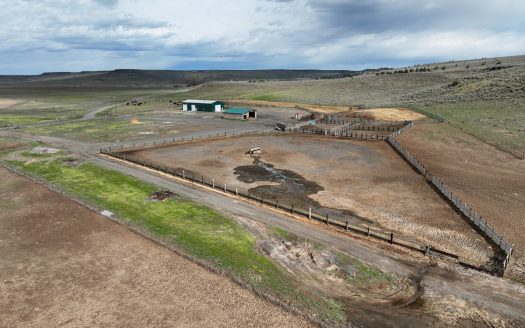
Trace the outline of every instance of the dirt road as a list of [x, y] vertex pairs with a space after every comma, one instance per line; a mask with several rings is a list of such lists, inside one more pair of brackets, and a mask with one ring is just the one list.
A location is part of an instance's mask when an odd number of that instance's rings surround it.
[[[48, 138], [44, 140], [58, 146], [62, 146], [81, 154], [87, 160], [107, 168], [116, 170], [173, 191], [178, 194], [234, 216], [265, 223], [282, 228], [301, 237], [333, 246], [357, 257], [370, 264], [389, 272], [409, 276], [428, 264], [428, 259], [407, 254], [399, 250], [392, 250], [384, 245], [345, 236], [341, 234], [327, 230], [320, 226], [315, 227], [269, 209], [214, 192], [210, 192], [149, 171], [96, 156], [97, 146], [58, 138]], [[425, 289], [425, 294], [433, 298], [435, 302], [443, 302], [452, 298], [456, 302], [454, 306], [467, 303], [474, 304], [479, 308], [496, 313], [519, 323], [514, 326], [525, 323], [525, 288], [510, 281], [457, 267], [452, 270], [440, 267], [432, 267], [427, 270], [421, 281]], [[40, 138], [19, 132], [29, 138], [36, 140]], [[0, 131], [0, 135], [8, 134], [12, 131]]]
[[[206, 178], [209, 182], [213, 178], [217, 184], [224, 184], [266, 199], [278, 199], [280, 204], [292, 205], [307, 212], [309, 207], [315, 212], [332, 218], [365, 228], [369, 226], [394, 233], [404, 239], [422, 245], [428, 244], [440, 249], [460, 256], [461, 260], [481, 267], [489, 262], [493, 254], [491, 246], [460, 216], [385, 142], [368, 142], [329, 138], [313, 135], [291, 134], [260, 135], [199, 141], [167, 147], [140, 150], [127, 153], [135, 158], [175, 169], [185, 169], [188, 175]], [[259, 147], [263, 150], [255, 157], [246, 153], [247, 149]]]
[[[82, 118], [84, 120], [92, 119], [96, 117], [97, 114], [106, 110], [125, 104], [125, 102], [123, 103], [117, 103], [99, 108], [95, 110], [89, 112], [85, 114]], [[172, 93], [181, 93], [191, 91], [199, 88], [203, 85], [197, 85], [197, 86], [185, 88], [173, 91]]]
[[260, 298], [221, 275], [215, 274], [150, 241], [62, 196], [0, 167], [0, 174], [5, 182], [0, 185], [0, 243], [0, 327], [76, 327], [85, 326], [114, 327], [263, 327], [310, 327], [309, 323]]

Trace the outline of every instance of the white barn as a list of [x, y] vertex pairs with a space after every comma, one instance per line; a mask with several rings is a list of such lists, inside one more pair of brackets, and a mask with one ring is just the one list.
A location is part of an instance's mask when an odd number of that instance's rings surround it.
[[222, 112], [224, 109], [224, 103], [220, 101], [214, 100], [203, 100], [187, 99], [182, 104], [182, 111], [195, 111], [218, 112]]

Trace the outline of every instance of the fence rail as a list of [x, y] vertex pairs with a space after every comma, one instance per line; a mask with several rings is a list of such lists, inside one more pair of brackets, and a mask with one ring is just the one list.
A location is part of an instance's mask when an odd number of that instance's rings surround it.
[[[259, 198], [251, 193], [223, 185], [213, 179], [208, 179], [203, 176], [199, 179], [187, 174], [184, 170], [180, 171], [153, 163], [136, 159], [126, 154], [126, 152], [151, 147], [162, 147], [184, 142], [237, 136], [278, 134], [279, 132], [266, 130], [262, 131], [224, 132], [189, 138], [165, 139], [160, 142], [138, 144], [100, 149], [101, 153], [136, 164], [156, 170], [216, 189], [220, 189], [224, 192], [230, 193], [283, 210], [334, 226], [339, 228], [368, 236], [427, 254], [433, 253], [457, 259], [457, 255], [440, 250], [429, 245], [419, 245], [396, 238], [392, 232], [379, 231], [369, 227], [364, 227], [332, 219], [327, 216], [320, 215], [312, 212], [311, 208], [307, 211], [285, 204], [280, 204], [269, 199]], [[395, 138], [409, 129], [414, 125], [412, 121], [395, 121], [403, 127], [393, 127], [394, 131], [388, 135], [372, 134], [360, 132], [355, 132], [348, 130], [338, 133], [334, 133], [336, 137], [343, 137], [370, 140], [385, 140], [406, 160], [421, 174], [448, 200], [478, 228], [488, 238], [506, 255], [501, 264], [504, 272], [513, 252], [513, 246], [500, 235], [491, 227], [471, 208], [450, 191], [437, 177], [431, 176], [425, 166], [406, 150]], [[300, 127], [300, 128], [287, 129], [287, 132], [328, 135], [327, 129]], [[347, 127], [351, 124], [362, 124], [365, 120], [355, 123], [351, 121], [329, 120], [327, 124], [341, 124]], [[371, 131], [382, 131], [380, 125], [375, 124]]]
[[391, 134], [386, 138], [386, 141], [406, 160], [420, 173], [424, 176], [427, 176], [427, 171], [423, 164], [421, 163], [403, 147], [402, 147], [400, 143], [395, 140], [395, 136], [397, 136], [403, 133], [413, 126], [413, 122], [407, 123], [407, 125]]
[[385, 126], [404, 125], [409, 122], [405, 120], [400, 121], [394, 120], [374, 120], [359, 118], [352, 118], [347, 120], [337, 119], [321, 119], [317, 121], [321, 124], [330, 125], [341, 125], [351, 123], [358, 123], [364, 126]]
[[351, 224], [348, 220], [344, 221], [331, 218], [327, 215], [323, 215], [312, 211], [312, 208], [304, 209], [298, 208], [293, 205], [281, 203], [277, 200], [255, 195], [236, 186], [229, 186], [217, 180], [202, 176], [195, 176], [182, 169], [176, 169], [167, 167], [151, 162], [135, 158], [123, 152], [113, 152], [107, 149], [101, 149], [101, 153], [119, 159], [142, 166], [167, 174], [180, 178], [189, 182], [209, 187], [215, 190], [230, 194], [237, 197], [241, 197], [296, 215], [347, 231], [370, 237], [428, 255], [432, 254], [457, 260], [460, 258], [457, 255], [444, 251], [430, 245], [414, 243], [395, 236], [393, 232], [385, 231], [369, 226], [362, 226]]
[[412, 122], [388, 136], [387, 141], [402, 157], [406, 160], [436, 188], [440, 193], [444, 197], [452, 203], [458, 211], [459, 211], [470, 221], [489, 239], [506, 255], [501, 264], [503, 271], [506, 269], [513, 251], [513, 246], [494, 230], [494, 228], [489, 226], [485, 220], [456, 195], [452, 193], [444, 183], [436, 177], [431, 175], [422, 163], [420, 162], [395, 140], [395, 137], [404, 132], [413, 126]]
[[237, 136], [248, 136], [271, 135], [280, 134], [276, 131], [272, 130], [259, 130], [235, 132], [223, 132], [209, 133], [208, 135], [204, 135], [185, 137], [184, 136], [177, 138], [167, 138], [147, 143], [137, 143], [126, 145], [114, 146], [112, 147], [100, 148], [100, 152], [108, 153], [124, 152], [128, 152], [147, 148], [166, 147], [180, 143], [203, 140], [207, 140], [232, 137]]
[[[411, 122], [405, 121], [379, 121], [379, 122], [372, 120], [355, 119], [345, 120], [326, 119], [324, 120], [319, 120], [318, 123], [330, 126], [333, 125], [332, 127], [325, 127], [309, 126], [305, 125], [301, 126], [289, 127], [285, 129], [287, 132], [291, 132], [322, 135], [329, 136], [344, 137], [356, 139], [375, 140], [386, 140], [388, 136], [386, 134], [382, 134], [379, 132], [395, 132], [401, 129], [399, 126], [405, 126]], [[375, 133], [368, 133], [370, 132], [377, 132]]]
[[356, 139], [371, 140], [386, 140], [388, 136], [375, 133], [355, 132], [351, 131], [350, 129], [346, 129], [341, 131], [335, 131], [331, 133], [328, 129], [320, 128], [310, 128], [304, 127], [302, 128], [297, 128], [288, 130], [288, 132], [293, 132], [297, 133], [310, 134], [321, 135], [328, 136], [328, 135], [332, 136], [348, 138]]
[[500, 235], [478, 214], [469, 206], [465, 203], [457, 196], [450, 191], [447, 186], [436, 177], [432, 176], [430, 181], [441, 193], [446, 198], [462, 213], [474, 224], [496, 245], [505, 253], [505, 258], [503, 262], [503, 269], [507, 266], [513, 251], [513, 246]]

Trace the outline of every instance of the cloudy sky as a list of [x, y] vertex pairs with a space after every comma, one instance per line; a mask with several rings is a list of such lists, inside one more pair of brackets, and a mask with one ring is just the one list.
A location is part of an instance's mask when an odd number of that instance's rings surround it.
[[32, 74], [51, 71], [104, 70], [119, 68], [163, 69], [250, 69], [283, 68], [358, 69], [462, 59], [525, 54], [525, 0], [235, 0], [0, 0], [0, 74]]

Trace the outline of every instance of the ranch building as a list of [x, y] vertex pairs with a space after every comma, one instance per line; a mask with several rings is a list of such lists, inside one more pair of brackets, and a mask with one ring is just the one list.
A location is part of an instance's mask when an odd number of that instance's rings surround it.
[[249, 108], [231, 108], [223, 111], [223, 118], [233, 119], [246, 120], [250, 118], [256, 119], [257, 117], [257, 111], [253, 109]]
[[212, 100], [201, 100], [187, 99], [182, 104], [182, 111], [194, 111], [217, 112], [222, 112], [224, 108], [224, 103], [220, 101]]

